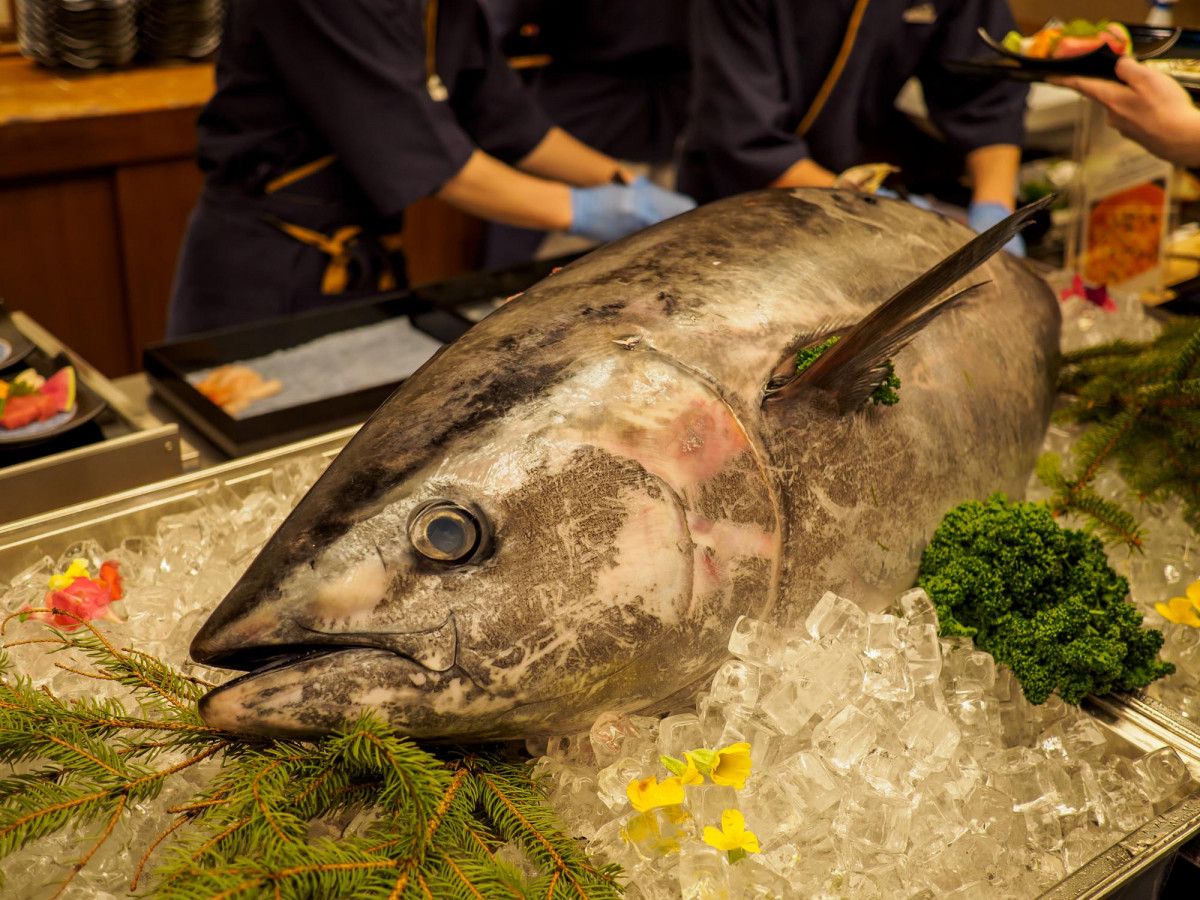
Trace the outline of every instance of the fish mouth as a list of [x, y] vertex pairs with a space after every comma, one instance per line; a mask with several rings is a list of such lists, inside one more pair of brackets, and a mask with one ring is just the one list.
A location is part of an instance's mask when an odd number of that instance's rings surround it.
[[199, 715], [209, 726], [223, 731], [286, 739], [306, 739], [328, 734], [369, 710], [403, 734], [426, 739], [491, 737], [498, 717], [512, 705], [510, 701], [489, 695], [457, 666], [446, 672], [432, 672], [398, 654], [375, 647], [354, 646], [278, 654], [258, 668], [213, 689], [199, 701]]
[[217, 645], [197, 639], [192, 646], [192, 658], [207, 665], [249, 672], [257, 672], [311, 656], [353, 649], [369, 649], [386, 651], [406, 659], [431, 672], [446, 672], [456, 664], [458, 643], [455, 616], [451, 612], [440, 625], [421, 631], [397, 632], [330, 632], [293, 621], [276, 640], [250, 640], [242, 647], [229, 639]]

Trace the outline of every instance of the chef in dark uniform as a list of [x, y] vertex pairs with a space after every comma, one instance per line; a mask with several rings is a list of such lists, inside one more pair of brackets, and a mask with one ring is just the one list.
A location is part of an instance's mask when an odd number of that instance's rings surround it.
[[477, 0], [232, 0], [217, 68], [217, 91], [199, 118], [199, 160], [206, 177], [203, 195], [189, 222], [171, 300], [167, 333], [173, 336], [303, 311], [405, 284], [403, 254], [398, 238], [406, 206], [430, 194], [480, 217], [528, 227], [557, 228], [608, 241], [692, 207], [692, 201], [632, 177], [611, 157], [591, 149], [552, 124], [506, 64]]
[[[664, 187], [673, 186], [676, 145], [686, 122], [689, 78], [689, 57], [687, 49], [688, 0], [522, 0], [482, 0], [494, 20], [502, 48], [509, 57], [531, 61], [532, 67], [523, 70], [531, 90], [554, 123], [585, 143], [617, 159]], [[488, 260], [491, 265], [503, 265], [532, 257], [545, 233], [494, 226], [489, 231]], [[572, 249], [569, 244], [557, 242], [563, 251]]]
[[[929, 116], [949, 149], [963, 162], [972, 185], [967, 224], [979, 232], [1000, 220], [1013, 209], [1027, 87], [1015, 83], [969, 79], [947, 71], [944, 60], [977, 56], [984, 48], [976, 30], [981, 26], [997, 36], [1016, 26], [1004, 0], [693, 0], [691, 23], [693, 70], [691, 117], [679, 171], [679, 189], [701, 202], [765, 186], [831, 186], [840, 172], [865, 162], [894, 162], [911, 175], [929, 161], [927, 147], [896, 159], [898, 147], [914, 130], [893, 103], [910, 76], [920, 79]], [[1009, 249], [1024, 251], [1017, 241]]]

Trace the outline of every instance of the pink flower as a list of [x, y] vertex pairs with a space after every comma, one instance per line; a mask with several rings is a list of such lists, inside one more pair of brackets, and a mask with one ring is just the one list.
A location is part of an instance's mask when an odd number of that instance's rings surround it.
[[[32, 612], [30, 617], [53, 625], [65, 631], [71, 631], [80, 627], [80, 620], [88, 621], [102, 619], [116, 623], [124, 622], [111, 608], [111, 603], [123, 597], [123, 582], [118, 570], [120, 563], [112, 560], [102, 563], [98, 578], [91, 578], [82, 560], [76, 560], [65, 574], [53, 576], [50, 580], [50, 589], [45, 593], [44, 604], [50, 611]], [[34, 609], [26, 605], [22, 611]]]

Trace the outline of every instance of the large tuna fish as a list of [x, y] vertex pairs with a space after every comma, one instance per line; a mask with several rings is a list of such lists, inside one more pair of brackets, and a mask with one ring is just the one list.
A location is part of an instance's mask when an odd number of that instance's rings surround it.
[[[207, 695], [200, 708], [206, 722], [235, 731], [284, 736], [318, 734], [368, 707], [413, 736], [472, 740], [585, 730], [604, 709], [664, 711], [708, 678], [726, 655], [727, 637], [740, 614], [782, 623], [804, 616], [828, 587], [872, 606], [913, 583], [922, 547], [948, 508], [998, 489], [1020, 494], [1042, 439], [1053, 397], [1060, 318], [1054, 295], [1021, 263], [1003, 252], [977, 267], [1016, 230], [1013, 222], [976, 239], [962, 226], [904, 203], [843, 191], [778, 189], [725, 199], [605, 247], [552, 275], [478, 325], [406, 382], [356, 435], [278, 531], [194, 639], [191, 653], [200, 662], [253, 671]], [[889, 357], [902, 381], [899, 404], [887, 408], [867, 402]], [[846, 336], [800, 377], [794, 377], [796, 349], [822, 341], [833, 327]], [[948, 290], [986, 281], [945, 307]]]

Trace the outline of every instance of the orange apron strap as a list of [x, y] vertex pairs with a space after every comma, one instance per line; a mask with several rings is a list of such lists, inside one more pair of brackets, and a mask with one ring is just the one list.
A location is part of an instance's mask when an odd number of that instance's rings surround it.
[[794, 132], [802, 138], [810, 129], [824, 107], [837, 83], [852, 52], [863, 17], [869, 4], [869, 0], [856, 0], [844, 37], [834, 62], [811, 104]]
[[270, 195], [328, 167], [336, 160], [336, 154], [328, 154], [287, 172], [273, 179], [267, 183], [264, 189], [265, 194]]
[[331, 236], [297, 225], [272, 218], [271, 222], [282, 231], [300, 242], [320, 250], [328, 255], [330, 259], [323, 276], [321, 291], [324, 294], [340, 294], [346, 290], [349, 282], [349, 265], [352, 259], [349, 248], [357, 239], [362, 230], [360, 226], [342, 226]]

